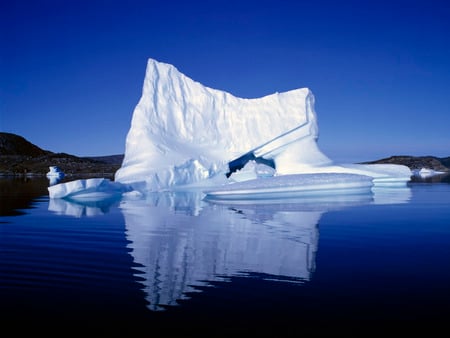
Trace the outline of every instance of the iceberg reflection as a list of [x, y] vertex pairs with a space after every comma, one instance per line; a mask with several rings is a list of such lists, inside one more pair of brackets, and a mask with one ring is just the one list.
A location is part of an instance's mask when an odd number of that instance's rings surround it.
[[234, 200], [206, 199], [205, 194], [198, 192], [181, 192], [151, 193], [144, 196], [124, 196], [120, 199], [84, 202], [61, 199], [49, 199], [49, 210], [59, 214], [71, 215], [76, 217], [93, 216], [109, 212], [110, 208], [118, 206], [125, 219], [125, 234], [133, 261], [137, 279], [143, 286], [149, 310], [156, 311], [177, 305], [179, 300], [186, 299], [188, 295], [215, 281], [221, 281], [233, 276], [261, 275], [300, 283], [310, 280], [315, 270], [315, 261], [319, 237], [318, 225], [322, 215], [327, 212], [360, 205], [406, 203], [411, 199], [411, 193], [408, 187], [383, 188], [374, 189], [371, 193], [359, 194], [323, 195], [284, 199]]
[[404, 186], [393, 187], [385, 186], [387, 187], [379, 186], [372, 187], [373, 195], [373, 204], [381, 205], [390, 204], [401, 204], [408, 203], [411, 199], [412, 195], [410, 187]]
[[88, 217], [96, 216], [101, 215], [108, 213], [111, 207], [119, 203], [120, 198], [112, 198], [99, 201], [78, 201], [63, 199], [54, 199], [50, 198], [49, 203], [48, 210], [60, 215], [66, 215], [76, 217], [78, 218], [87, 216]]
[[177, 305], [177, 300], [186, 299], [186, 294], [197, 291], [199, 286], [206, 286], [212, 281], [218, 281], [230, 276], [254, 273], [283, 277], [293, 281], [301, 282], [309, 280], [315, 269], [315, 257], [319, 238], [318, 224], [322, 214], [327, 211], [349, 206], [369, 203], [373, 200], [370, 194], [353, 196], [347, 200], [343, 200], [333, 203], [330, 198], [319, 203], [310, 201], [290, 200], [273, 200], [239, 203], [216, 203], [203, 200], [200, 193], [157, 193], [144, 200], [123, 200], [120, 205], [126, 224], [126, 234], [134, 261], [138, 266], [149, 304], [150, 309], [156, 311], [172, 305]]

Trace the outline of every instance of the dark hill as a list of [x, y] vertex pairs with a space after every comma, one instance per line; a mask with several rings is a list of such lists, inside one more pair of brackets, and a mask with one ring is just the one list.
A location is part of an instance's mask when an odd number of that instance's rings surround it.
[[363, 163], [368, 164], [384, 164], [382, 163], [391, 164], [401, 164], [409, 167], [411, 170], [425, 168], [432, 169], [438, 171], [443, 171], [447, 172], [450, 171], [450, 157], [442, 158], [431, 156], [391, 156], [391, 157]]
[[34, 157], [46, 155], [51, 153], [50, 151], [46, 151], [31, 143], [24, 138], [16, 134], [0, 132], [0, 155], [14, 155], [29, 156]]
[[120, 165], [123, 161], [124, 155], [122, 154], [117, 155], [102, 156], [94, 157], [84, 157], [87, 159], [94, 160], [102, 162], [111, 164]]
[[450, 168], [450, 157], [446, 157], [444, 158], [440, 158], [441, 163], [445, 166], [445, 167]]
[[42, 149], [20, 136], [13, 134], [1, 132], [0, 135], [0, 175], [45, 175], [49, 170], [49, 166], [58, 166], [67, 176], [78, 175], [113, 176], [122, 163], [123, 155], [118, 155], [95, 157], [79, 157], [65, 153], [56, 153]]

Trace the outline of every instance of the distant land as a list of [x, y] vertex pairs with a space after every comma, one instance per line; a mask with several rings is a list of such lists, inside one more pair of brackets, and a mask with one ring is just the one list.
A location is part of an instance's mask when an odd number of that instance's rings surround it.
[[[123, 154], [92, 157], [79, 157], [65, 153], [55, 153], [51, 151], [43, 149], [33, 144], [21, 136], [15, 134], [0, 132], [0, 176], [45, 175], [49, 170], [49, 166], [57, 166], [68, 176], [89, 175], [105, 177], [113, 177], [115, 173], [121, 166], [124, 156]], [[436, 171], [450, 172], [450, 157], [441, 158], [433, 156], [391, 156], [391, 157], [363, 163], [365, 164], [380, 164], [385, 163], [406, 165], [412, 170], [424, 168], [432, 169]]]
[[33, 144], [21, 136], [15, 134], [0, 132], [0, 176], [45, 175], [49, 170], [49, 166], [57, 166], [64, 172], [66, 176], [76, 176], [81, 175], [85, 176], [94, 175], [104, 177], [113, 177], [115, 173], [121, 166], [124, 156], [123, 154], [93, 157], [79, 157], [65, 153], [55, 153], [51, 151], [43, 149]]
[[417, 157], [411, 156], [391, 156], [391, 157], [373, 161], [363, 162], [363, 164], [401, 164], [407, 166], [412, 170], [426, 168], [436, 170], [434, 171], [450, 172], [450, 157], [441, 158], [432, 156], [421, 156]]

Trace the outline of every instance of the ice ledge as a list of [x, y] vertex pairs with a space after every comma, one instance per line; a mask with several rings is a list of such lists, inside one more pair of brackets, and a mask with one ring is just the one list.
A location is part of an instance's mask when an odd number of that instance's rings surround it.
[[205, 192], [208, 199], [227, 199], [231, 200], [244, 198], [253, 199], [281, 198], [304, 197], [325, 195], [350, 194], [370, 194], [373, 184], [372, 177], [354, 174], [332, 173], [319, 173], [317, 174], [298, 174], [278, 176], [267, 178], [254, 179], [227, 185]]
[[103, 178], [92, 178], [90, 179], [82, 179], [58, 184], [48, 187], [49, 197], [53, 199], [63, 198], [67, 199], [83, 201], [99, 201], [121, 196], [122, 194], [131, 190], [129, 186]]
[[[272, 174], [264, 171], [262, 176], [260, 167], [250, 164], [242, 169], [245, 173], [235, 173], [227, 180], [204, 180], [201, 185], [189, 185], [173, 187], [173, 191], [185, 191], [194, 190], [203, 192], [207, 199], [256, 199], [275, 198], [308, 197], [318, 195], [346, 195], [372, 193], [372, 187], [405, 187], [410, 178], [410, 168], [405, 169], [401, 166], [381, 165], [377, 166], [376, 170], [369, 165], [327, 166], [316, 168], [311, 172], [269, 176]], [[63, 199], [81, 202], [103, 201], [122, 198], [124, 196], [143, 196], [155, 191], [148, 191], [145, 184], [125, 184], [118, 182], [114, 182], [104, 178], [91, 178], [62, 183], [48, 187], [50, 199]], [[251, 170], [255, 170], [255, 175], [250, 174]], [[235, 181], [234, 176], [240, 178]]]

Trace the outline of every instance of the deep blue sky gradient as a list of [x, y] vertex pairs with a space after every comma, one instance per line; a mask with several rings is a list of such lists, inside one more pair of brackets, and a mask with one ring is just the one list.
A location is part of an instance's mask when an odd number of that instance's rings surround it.
[[315, 95], [320, 134], [319, 148], [332, 159], [352, 162], [376, 159], [396, 155], [450, 156], [450, 1], [326, 1], [322, 0], [308, 1], [174, 1], [24, 0], [0, 2], [0, 131], [19, 134], [44, 149], [84, 156], [108, 155], [123, 153], [133, 111], [140, 98], [148, 57], [172, 64], [189, 77], [207, 86], [229, 92], [238, 97], [253, 98], [304, 87], [310, 88]]

